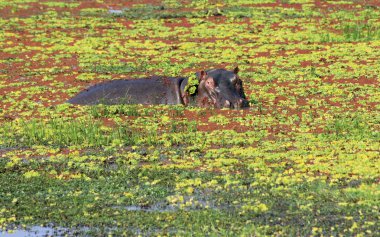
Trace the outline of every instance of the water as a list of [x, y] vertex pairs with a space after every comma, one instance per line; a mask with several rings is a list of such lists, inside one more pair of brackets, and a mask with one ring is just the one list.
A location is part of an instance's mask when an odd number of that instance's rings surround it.
[[128, 8], [124, 8], [120, 10], [121, 9], [114, 9], [110, 8], [109, 10], [108, 8], [108, 12], [109, 14], [118, 15], [122, 15], [125, 11], [129, 10]]
[[25, 229], [18, 229], [9, 231], [0, 231], [0, 237], [37, 237], [56, 236], [63, 236], [68, 235], [70, 231], [66, 228], [59, 227], [55, 228], [49, 227], [35, 226], [31, 226], [33, 227], [28, 227]]
[[[60, 227], [51, 227], [31, 226], [33, 227], [28, 227], [24, 229], [16, 229], [11, 231], [12, 233], [5, 231], [0, 231], [0, 237], [49, 237], [78, 236], [93, 236], [86, 233], [91, 230], [87, 227], [83, 227], [76, 230]], [[126, 228], [137, 236], [140, 235], [147, 236], [156, 235], [163, 232], [162, 230], [157, 228], [144, 229], [133, 227]], [[96, 226], [93, 230], [97, 233], [101, 233], [102, 236], [108, 236], [107, 232], [112, 233], [117, 228], [110, 228], [103, 232], [98, 232], [99, 230]], [[171, 228], [166, 230], [165, 229], [165, 233], [176, 233], [176, 229]]]
[[[181, 209], [186, 210], [207, 209], [220, 209], [212, 203], [208, 201], [200, 199], [196, 200], [194, 196], [184, 196], [184, 202], [181, 203], [169, 204], [165, 202], [159, 202], [154, 204], [150, 206], [144, 207], [136, 205], [120, 206], [113, 206], [113, 208], [118, 209], [124, 209], [130, 211], [156, 212], [173, 212], [177, 211]], [[187, 205], [182, 208], [180, 208], [180, 204], [184, 204], [187, 203]]]
[[112, 208], [119, 209], [124, 209], [130, 211], [136, 211], [155, 212], [173, 212], [177, 210], [178, 208], [168, 205], [164, 205], [160, 203], [149, 207], [143, 207], [135, 205], [123, 206], [115, 206]]

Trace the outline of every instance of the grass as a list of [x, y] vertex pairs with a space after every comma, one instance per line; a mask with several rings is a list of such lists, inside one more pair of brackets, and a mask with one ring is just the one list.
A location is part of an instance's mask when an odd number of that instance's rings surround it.
[[[379, 228], [379, 129], [379, 55], [378, 14], [377, 7], [355, 1], [329, 1], [325, 7], [310, 1], [291, 0], [280, 3], [271, 0], [207, 1], [188, 2], [160, 1], [150, 4], [118, 5], [99, 2], [91, 7], [83, 3], [40, 2], [0, 1], [0, 94], [0, 228], [5, 231], [43, 225], [86, 236], [122, 235], [163, 236], [376, 236]], [[244, 110], [232, 110], [175, 106], [112, 105], [76, 106], [64, 102], [85, 88], [102, 81], [125, 78], [139, 78], [157, 75], [190, 77], [196, 72], [213, 68], [233, 69], [237, 64], [240, 69], [239, 74], [252, 107]]]
[[[137, 134], [135, 134], [125, 126], [119, 126], [114, 129], [110, 129], [102, 125], [102, 122], [95, 122], [88, 120], [74, 120], [55, 119], [47, 121], [37, 120], [11, 122], [13, 123], [5, 124], [3, 130], [5, 135], [4, 140], [4, 146], [10, 147], [19, 146], [45, 145], [58, 146], [62, 147], [71, 145], [94, 146], [96, 147], [108, 145], [117, 140], [123, 141], [122, 145], [129, 145], [134, 144]], [[17, 132], [16, 128], [21, 128]]]
[[375, 131], [371, 131], [370, 127], [363, 118], [359, 117], [344, 117], [338, 116], [338, 117], [334, 119], [331, 123], [327, 125], [326, 129], [326, 133], [331, 134], [336, 137], [338, 138], [343, 137], [347, 138], [350, 137], [359, 139], [370, 138], [375, 139], [373, 140], [378, 140], [380, 139], [379, 134], [380, 136], [379, 132]]
[[[181, 169], [170, 169], [160, 170], [156, 169], [132, 168], [128, 165], [121, 164], [117, 170], [107, 169], [107, 164], [97, 170], [81, 167], [81, 163], [77, 163], [73, 166], [65, 160], [53, 162], [47, 160], [43, 163], [39, 162], [39, 170], [63, 178], [59, 179], [45, 179], [45, 175], [29, 178], [25, 175], [0, 175], [0, 183], [6, 183], [11, 178], [14, 185], [11, 189], [6, 185], [1, 185], [2, 193], [6, 194], [3, 200], [12, 203], [12, 212], [17, 214], [19, 221], [48, 224], [51, 220], [58, 225], [83, 226], [91, 227], [102, 226], [99, 231], [117, 234], [136, 234], [136, 229], [141, 229], [142, 233], [163, 234], [173, 232], [185, 235], [190, 229], [193, 234], [200, 235], [205, 232], [212, 232], [228, 236], [233, 233], [270, 235], [276, 233], [295, 235], [354, 233], [362, 230], [375, 231], [376, 226], [369, 224], [377, 221], [377, 216], [369, 203], [351, 206], [349, 200], [364, 200], [359, 196], [355, 197], [340, 191], [338, 186], [319, 181], [290, 184], [286, 185], [282, 182], [257, 184], [256, 178], [247, 173], [236, 176], [217, 176], [209, 172], [195, 173]], [[131, 212], [126, 208], [132, 205], [143, 206], [146, 211]], [[70, 175], [78, 173], [76, 178], [65, 175], [65, 169], [70, 169]], [[366, 202], [376, 202], [376, 196], [365, 198]], [[162, 210], [150, 211], [157, 204], [162, 205]], [[178, 178], [187, 183], [179, 187]], [[4, 213], [5, 218], [11, 218], [10, 213]], [[190, 222], [192, 227], [182, 225]], [[297, 230], [293, 226], [304, 226]], [[20, 167], [21, 171], [30, 168]], [[79, 208], [72, 209], [73, 204]], [[355, 188], [349, 185], [346, 189]], [[165, 178], [157, 181], [157, 177]], [[359, 187], [366, 187], [364, 183]], [[50, 206], [49, 210], [43, 207]], [[49, 222], [45, 222], [48, 216]], [[324, 225], [320, 226], [321, 221]]]
[[380, 31], [379, 27], [374, 24], [370, 23], [354, 22], [344, 23], [338, 27], [343, 33], [342, 35], [338, 35], [328, 32], [320, 33], [320, 41], [323, 42], [369, 42], [373, 40], [377, 40], [380, 39]]
[[348, 24], [344, 25], [343, 29], [343, 33], [346, 40], [347, 41], [351, 42], [351, 41], [355, 42], [360, 41], [369, 41], [380, 38], [380, 28], [372, 24], [366, 23], [359, 23], [355, 24]]

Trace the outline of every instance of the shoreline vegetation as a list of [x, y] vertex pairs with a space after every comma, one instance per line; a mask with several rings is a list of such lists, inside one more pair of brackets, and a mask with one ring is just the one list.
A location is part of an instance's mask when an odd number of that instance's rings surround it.
[[[13, 235], [149, 236], [376, 236], [380, 226], [379, 214], [380, 192], [380, 78], [380, 4], [376, 1], [245, 0], [229, 1], [120, 1], [100, 0], [91, 2], [18, 0], [0, 0], [0, 235]], [[80, 91], [99, 82], [125, 78], [139, 78], [156, 75], [175, 76], [189, 75], [203, 69], [224, 68], [231, 70], [237, 65], [251, 108], [239, 110], [169, 106], [118, 105], [76, 106], [64, 102]]]

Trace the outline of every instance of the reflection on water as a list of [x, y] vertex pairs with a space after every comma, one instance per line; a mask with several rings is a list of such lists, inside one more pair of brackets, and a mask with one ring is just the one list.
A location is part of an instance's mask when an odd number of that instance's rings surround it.
[[191, 211], [189, 210], [210, 209], [220, 209], [223, 207], [218, 207], [213, 204], [212, 202], [200, 199], [201, 198], [197, 199], [196, 198], [195, 196], [183, 196], [183, 198], [182, 202], [176, 203], [172, 203], [170, 204], [166, 202], [158, 202], [152, 205], [148, 206], [131, 205], [123, 206], [113, 206], [113, 208], [118, 209], [123, 209], [129, 211], [133, 211], [154, 212], [173, 212], [183, 209], [181, 210], [186, 210]]
[[6, 231], [0, 231], [0, 236], [3, 237], [36, 237], [55, 236], [64, 236], [69, 234], [69, 230], [65, 228], [60, 227], [56, 228], [49, 227], [33, 226], [32, 227], [28, 227], [25, 229], [18, 229]]
[[177, 210], [177, 208], [172, 206], [167, 205], [155, 204], [155, 205], [147, 207], [143, 207], [135, 205], [125, 206], [115, 206], [112, 208], [120, 209], [124, 209], [130, 211], [136, 211], [155, 212], [172, 212]]
[[120, 15], [118, 14], [123, 14], [123, 10], [118, 10], [110, 9], [107, 11], [111, 14]]
[[[149, 206], [130, 205], [122, 206], [113, 206], [112, 208], [121, 210], [143, 212], [156, 212], [160, 213], [171, 212], [175, 212], [181, 210], [188, 210], [186, 211], [204, 209], [221, 209], [224, 207], [219, 207], [210, 202], [198, 197], [198, 201], [195, 196], [183, 196], [182, 202], [176, 203], [158, 202]], [[56, 237], [65, 236], [91, 236], [88, 231], [99, 231], [98, 227], [86, 227], [84, 226], [73, 228], [53, 227], [31, 226], [32, 227], [20, 228], [16, 228], [6, 231], [0, 231], [0, 237], [43, 237], [52, 236]], [[135, 235], [142, 235], [146, 236], [155, 235], [162, 232], [162, 229], [154, 228], [143, 229], [131, 226], [126, 229]], [[111, 231], [117, 230], [117, 227], [108, 227], [110, 228], [103, 229], [104, 233]], [[176, 233], [177, 229], [165, 229], [165, 233]]]

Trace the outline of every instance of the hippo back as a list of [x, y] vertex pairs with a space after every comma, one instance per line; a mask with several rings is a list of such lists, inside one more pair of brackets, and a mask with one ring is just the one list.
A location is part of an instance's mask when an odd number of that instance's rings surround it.
[[81, 92], [67, 102], [74, 104], [88, 105], [103, 104], [111, 105], [114, 104], [178, 104], [182, 103], [182, 100], [180, 92], [180, 85], [184, 78], [153, 77], [154, 78], [147, 78], [131, 80], [115, 80], [108, 82], [98, 84], [90, 87]]

